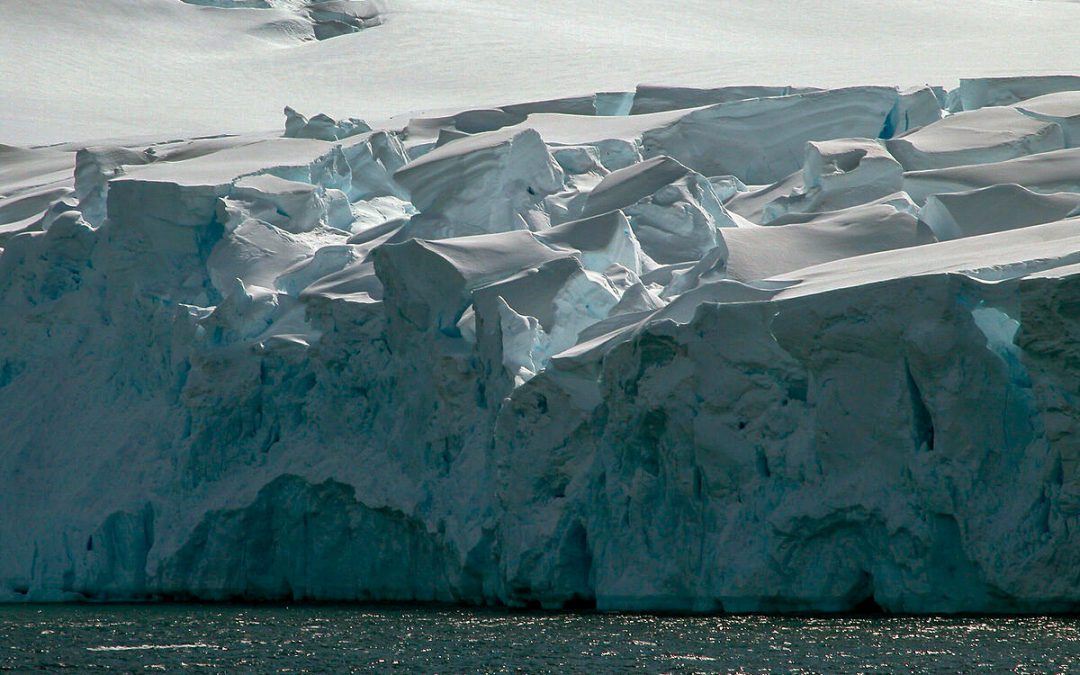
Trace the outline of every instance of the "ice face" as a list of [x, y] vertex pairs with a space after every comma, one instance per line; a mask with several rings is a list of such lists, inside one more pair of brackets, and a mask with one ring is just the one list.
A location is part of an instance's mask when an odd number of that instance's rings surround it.
[[577, 253], [585, 270], [601, 273], [605, 272], [615, 264], [640, 275], [642, 264], [642, 252], [630, 222], [620, 210], [612, 210], [599, 215], [570, 222], [547, 229], [537, 234], [538, 239], [551, 247]]
[[377, 272], [387, 290], [387, 303], [394, 308], [393, 313], [421, 330], [432, 328], [452, 334], [458, 321], [470, 302], [470, 294], [475, 289], [559, 258], [570, 258], [569, 254], [546, 246], [527, 230], [434, 241], [411, 239], [398, 244], [389, 243], [376, 249], [374, 257]]
[[802, 185], [793, 188], [791, 194], [778, 197], [764, 206], [761, 215], [761, 223], [768, 224], [789, 213], [809, 213], [845, 209], [902, 191], [903, 168], [876, 139], [842, 139], [831, 141], [807, 143], [802, 175]]
[[1069, 192], [1042, 194], [1014, 184], [1004, 184], [968, 191], [931, 195], [919, 213], [920, 220], [931, 228], [939, 240], [959, 238], [1056, 221], [1074, 214], [1080, 206], [1080, 194]]
[[889, 150], [907, 170], [941, 169], [954, 166], [993, 163], [1024, 156], [1066, 148], [1064, 135], [1060, 125], [1036, 119], [1014, 108], [1008, 107], [992, 107], [970, 112], [958, 113], [887, 142]]
[[729, 102], [693, 110], [666, 126], [645, 132], [641, 137], [645, 156], [667, 155], [705, 175], [732, 174], [745, 182], [758, 184], [776, 181], [800, 168], [802, 149], [807, 141], [846, 137], [879, 137], [885, 127], [886, 119], [898, 100], [898, 91], [883, 87], [856, 87]]
[[784, 273], [809, 267], [832, 260], [851, 258], [859, 255], [928, 243], [931, 239], [919, 230], [915, 217], [888, 204], [874, 204], [823, 214], [809, 222], [765, 227], [731, 229], [720, 232], [723, 245], [707, 255], [692, 268], [679, 274], [665, 290], [665, 296], [680, 294], [710, 279], [732, 279], [744, 282], [763, 280]]
[[[640, 87], [631, 99], [617, 92], [480, 108], [367, 131], [335, 120], [289, 118], [292, 131], [162, 143], [127, 142], [0, 151], [0, 557], [0, 600], [148, 599], [422, 600], [682, 611], [839, 611], [874, 603], [890, 612], [1065, 611], [1080, 607], [1076, 513], [1080, 513], [1075, 308], [1080, 300], [1080, 178], [1075, 148], [1046, 149], [1035, 141], [1071, 125], [1073, 99], [1034, 81], [1009, 81], [1007, 91], [1041, 97], [943, 117], [937, 90]], [[944, 168], [902, 171], [908, 161], [938, 161]]]
[[943, 114], [942, 105], [942, 100], [946, 95], [942, 89], [929, 86], [909, 89], [901, 91], [898, 101], [890, 113], [886, 121], [886, 127], [882, 136], [886, 138], [901, 135], [937, 121], [941, 119]]
[[967, 165], [938, 169], [906, 172], [904, 179], [904, 188], [917, 203], [922, 203], [929, 195], [969, 190], [1006, 184], [1018, 184], [1030, 190], [1041, 192], [1075, 191], [1080, 182], [1080, 149], [1065, 149], [1021, 157], [1006, 161], [977, 165]]
[[284, 109], [286, 120], [284, 136], [292, 138], [309, 138], [329, 141], [333, 141], [369, 131], [372, 129], [362, 120], [354, 118], [343, 120], [336, 120], [325, 114], [321, 113], [309, 119], [287, 105]]
[[683, 109], [757, 98], [782, 96], [817, 91], [812, 88], [784, 86], [733, 86], [703, 89], [699, 88], [656, 85], [639, 85], [636, 89], [629, 114], [642, 114]]
[[954, 111], [970, 111], [989, 106], [1005, 106], [1036, 97], [1066, 91], [1075, 91], [1080, 89], [1080, 76], [1069, 75], [972, 78], [961, 78], [956, 98], [958, 105]]
[[590, 216], [621, 209], [626, 215], [635, 235], [642, 245], [642, 251], [655, 263], [666, 264], [696, 259], [717, 244], [717, 228], [737, 226], [721, 203], [709, 181], [671, 158], [660, 156], [608, 174], [588, 195], [583, 205], [583, 215]]
[[441, 238], [521, 230], [538, 230], [546, 227], [550, 219], [539, 206], [542, 199], [563, 187], [563, 172], [534, 130], [492, 132], [458, 140], [431, 151], [397, 170], [394, 175], [396, 181], [407, 189], [415, 206], [420, 212], [407, 226], [407, 235], [425, 238]]
[[1072, 148], [1080, 145], [1080, 94], [1074, 90], [1043, 95], [1020, 102], [1014, 107], [1019, 111], [1040, 120], [1057, 124], [1062, 128], [1064, 136], [1065, 146]]

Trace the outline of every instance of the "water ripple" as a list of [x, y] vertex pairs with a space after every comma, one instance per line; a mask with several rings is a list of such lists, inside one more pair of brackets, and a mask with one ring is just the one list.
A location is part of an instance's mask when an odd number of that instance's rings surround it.
[[56, 669], [187, 672], [608, 672], [612, 671], [770, 673], [963, 672], [1080, 673], [1080, 619], [1073, 617], [774, 617], [752, 616], [688, 617], [586, 613], [555, 613], [424, 607], [119, 605], [73, 606], [8, 606], [0, 606], [0, 672]]

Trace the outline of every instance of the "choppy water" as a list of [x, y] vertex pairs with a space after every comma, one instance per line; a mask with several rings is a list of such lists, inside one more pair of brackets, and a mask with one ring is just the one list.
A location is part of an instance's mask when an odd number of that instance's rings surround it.
[[271, 607], [172, 605], [80, 606], [0, 606], [0, 671], [71, 670], [238, 672], [592, 672], [638, 670], [649, 672], [774, 672], [797, 673], [919, 672], [938, 673], [977, 672], [1080, 672], [1080, 618], [783, 618], [755, 616], [692, 618], [662, 616], [520, 612], [452, 608], [340, 607], [333, 606]]

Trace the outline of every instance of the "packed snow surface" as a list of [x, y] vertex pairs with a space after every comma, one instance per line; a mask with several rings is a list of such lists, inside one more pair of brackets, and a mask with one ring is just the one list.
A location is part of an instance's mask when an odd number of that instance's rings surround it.
[[[235, 599], [423, 600], [683, 611], [1062, 611], [1080, 610], [1080, 347], [1080, 77], [1058, 74], [952, 79], [969, 61], [960, 37], [975, 30], [997, 31], [1000, 48], [979, 54], [983, 70], [1027, 63], [1017, 35], [1077, 18], [1075, 3], [837, 3], [679, 3], [663, 8], [597, 1], [572, 20], [567, 3], [316, 2], [305, 0], [46, 1], [0, 6], [0, 225], [0, 600]], [[520, 37], [517, 56], [482, 65], [485, 43]], [[1066, 40], [1040, 52], [1040, 71], [1079, 55]], [[807, 33], [831, 66], [794, 56]], [[850, 28], [858, 20], [904, 36], [902, 44]], [[786, 71], [757, 58], [783, 45]], [[72, 58], [103, 79], [71, 80]], [[634, 86], [653, 73], [672, 83]], [[161, 86], [138, 86], [148, 70]]]
[[[775, 91], [791, 85], [844, 86], [870, 83], [918, 86], [928, 81], [954, 88], [959, 77], [1066, 73], [1080, 62], [1080, 45], [1066, 28], [1080, 23], [1080, 4], [1045, 0], [844, 0], [686, 0], [663, 3], [641, 0], [381, 0], [319, 2], [310, 0], [8, 0], [0, 4], [0, 143], [20, 145], [148, 135], [169, 138], [276, 128], [281, 107], [375, 120], [406, 112], [485, 107], [585, 93], [630, 91], [639, 83], [707, 87], [761, 83]], [[662, 95], [689, 106], [712, 101], [683, 91]], [[656, 95], [635, 100], [635, 113], [655, 110]], [[972, 90], [967, 99], [986, 101], [986, 93]], [[1025, 99], [1037, 95], [1021, 88], [1014, 91]]]

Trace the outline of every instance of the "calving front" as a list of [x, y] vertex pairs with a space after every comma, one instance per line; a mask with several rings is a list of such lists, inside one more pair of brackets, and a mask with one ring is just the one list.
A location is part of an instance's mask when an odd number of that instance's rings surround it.
[[288, 113], [288, 133], [104, 146], [0, 150], [9, 168], [0, 213], [0, 598], [7, 601], [141, 598], [411, 600], [690, 611], [837, 611], [870, 605], [907, 612], [1075, 610], [1080, 604], [1077, 456], [1080, 271], [1080, 156], [1071, 127], [1080, 114], [1074, 77], [969, 79], [959, 89], [663, 88], [469, 111], [392, 126]]

